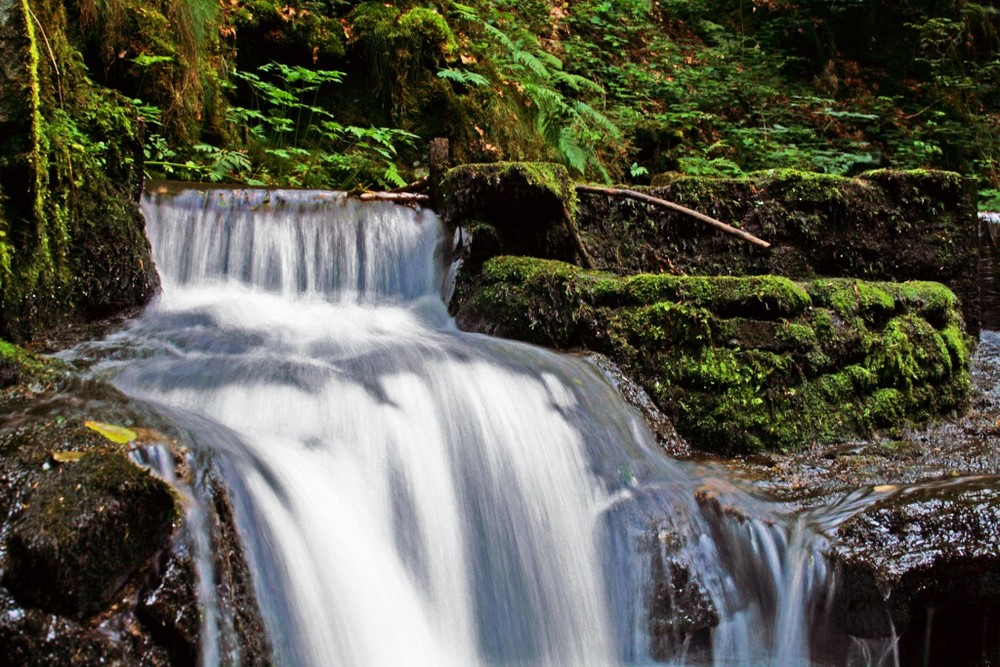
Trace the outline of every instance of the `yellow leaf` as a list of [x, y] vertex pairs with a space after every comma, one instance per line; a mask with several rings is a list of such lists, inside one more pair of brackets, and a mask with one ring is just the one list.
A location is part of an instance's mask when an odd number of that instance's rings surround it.
[[887, 484], [889, 485], [883, 485], [875, 486], [873, 490], [877, 493], [885, 493], [893, 491], [897, 488], [896, 485]]
[[51, 454], [53, 460], [60, 463], [77, 462], [85, 456], [85, 452], [75, 451], [59, 451]]
[[121, 426], [92, 421], [86, 421], [85, 426], [99, 433], [112, 442], [119, 444], [126, 444], [134, 441], [137, 437], [137, 433], [130, 429]]

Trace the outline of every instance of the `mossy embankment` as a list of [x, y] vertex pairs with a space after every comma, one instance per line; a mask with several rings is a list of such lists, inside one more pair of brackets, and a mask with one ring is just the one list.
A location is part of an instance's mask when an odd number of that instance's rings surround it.
[[[441, 188], [444, 220], [463, 228], [465, 261], [452, 305], [461, 327], [562, 349], [590, 349], [607, 355], [631, 373], [697, 448], [723, 453], [794, 450], [813, 442], [828, 442], [931, 418], [959, 407], [969, 387], [970, 330], [978, 333], [975, 216], [970, 195], [959, 175], [936, 172], [874, 172], [856, 180], [795, 172], [768, 172], [744, 180], [680, 179], [652, 192], [767, 238], [772, 247], [760, 248], [677, 213], [627, 200], [577, 192], [560, 166], [506, 163], [494, 165], [465, 165], [446, 174]], [[604, 271], [580, 269], [585, 260]]]
[[849, 178], [786, 170], [758, 172], [742, 179], [726, 179], [662, 176], [643, 192], [689, 207], [765, 239], [773, 246], [764, 250], [718, 232], [676, 212], [594, 194], [581, 195], [577, 220], [581, 236], [597, 267], [621, 273], [644, 272], [719, 275], [781, 275], [796, 278], [838, 276], [884, 281], [927, 280], [945, 283], [959, 296], [966, 325], [971, 334], [979, 333], [978, 254], [975, 191], [959, 174], [933, 171], [876, 171]]
[[142, 180], [142, 130], [134, 107], [119, 94], [94, 87], [68, 34], [70, 30], [63, 3], [46, 0], [23, 0], [0, 5], [0, 43], [2, 47], [0, 85], [0, 337], [19, 341], [32, 338], [56, 323], [102, 317], [147, 302], [158, 284], [136, 201]]
[[728, 454], [797, 449], [816, 441], [831, 441], [914, 420], [923, 420], [959, 406], [969, 386], [968, 361], [971, 342], [964, 334], [957, 298], [943, 285], [928, 282], [872, 283], [849, 279], [820, 279], [798, 282], [775, 276], [730, 277], [639, 275], [623, 278], [555, 261], [521, 257], [497, 257], [484, 264], [477, 290], [457, 314], [462, 327], [561, 349], [585, 348], [606, 354], [632, 374], [675, 422], [679, 431], [702, 449]]

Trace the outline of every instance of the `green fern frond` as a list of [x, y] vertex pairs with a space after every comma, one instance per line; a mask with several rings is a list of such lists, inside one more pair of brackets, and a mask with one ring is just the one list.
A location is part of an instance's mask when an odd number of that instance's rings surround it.
[[510, 52], [513, 53], [521, 51], [518, 45], [503, 31], [489, 23], [482, 22], [483, 28], [502, 46]]
[[588, 120], [593, 124], [605, 130], [607, 133], [616, 138], [621, 136], [621, 131], [615, 123], [606, 116], [588, 104], [579, 100], [575, 100], [571, 103], [575, 112], [581, 119]]
[[525, 50], [518, 50], [512, 53], [513, 61], [525, 67], [540, 79], [547, 82], [552, 79], [552, 75], [545, 63], [534, 54]]
[[532, 83], [525, 82], [521, 84], [524, 93], [533, 104], [540, 109], [544, 110], [552, 115], [558, 114], [563, 115], [571, 111], [571, 107], [567, 103], [566, 98], [559, 92], [549, 87]]
[[557, 150], [564, 164], [570, 169], [580, 174], [585, 172], [591, 153], [578, 142], [572, 131], [569, 127], [562, 127], [558, 133]]
[[462, 70], [453, 68], [446, 68], [437, 71], [437, 77], [447, 80], [459, 83], [463, 85], [477, 87], [487, 86], [490, 83], [488, 78], [480, 74], [466, 70]]

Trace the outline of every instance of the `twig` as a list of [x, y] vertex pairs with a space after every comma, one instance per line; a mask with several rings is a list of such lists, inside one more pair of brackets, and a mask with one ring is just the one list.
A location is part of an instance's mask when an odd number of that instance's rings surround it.
[[581, 238], [577, 227], [571, 216], [568, 208], [564, 204], [562, 211], [564, 221], [580, 258], [581, 266], [586, 269], [594, 269], [596, 266], [593, 259], [588, 252]]
[[601, 194], [628, 198], [645, 203], [667, 208], [687, 215], [707, 224], [719, 230], [738, 237], [750, 243], [763, 248], [771, 247], [770, 243], [749, 233], [722, 222], [716, 219], [675, 203], [631, 190], [584, 185], [576, 185], [577, 192]]

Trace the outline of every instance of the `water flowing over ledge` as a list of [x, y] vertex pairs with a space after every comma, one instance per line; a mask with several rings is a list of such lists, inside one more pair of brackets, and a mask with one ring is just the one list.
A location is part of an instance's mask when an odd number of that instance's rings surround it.
[[211, 450], [229, 488], [279, 665], [596, 665], [649, 663], [743, 665], [881, 663], [892, 651], [854, 641], [832, 628], [819, 533], [869, 502], [862, 495], [838, 509], [785, 519], [770, 506], [659, 452], [647, 428], [594, 366], [582, 359], [456, 330], [440, 297], [445, 275], [443, 228], [434, 214], [377, 203], [360, 203], [331, 194], [264, 190], [191, 190], [172, 195], [147, 195], [142, 203], [165, 291], [143, 317], [106, 343], [105, 360], [94, 369], [128, 394], [162, 406]]

